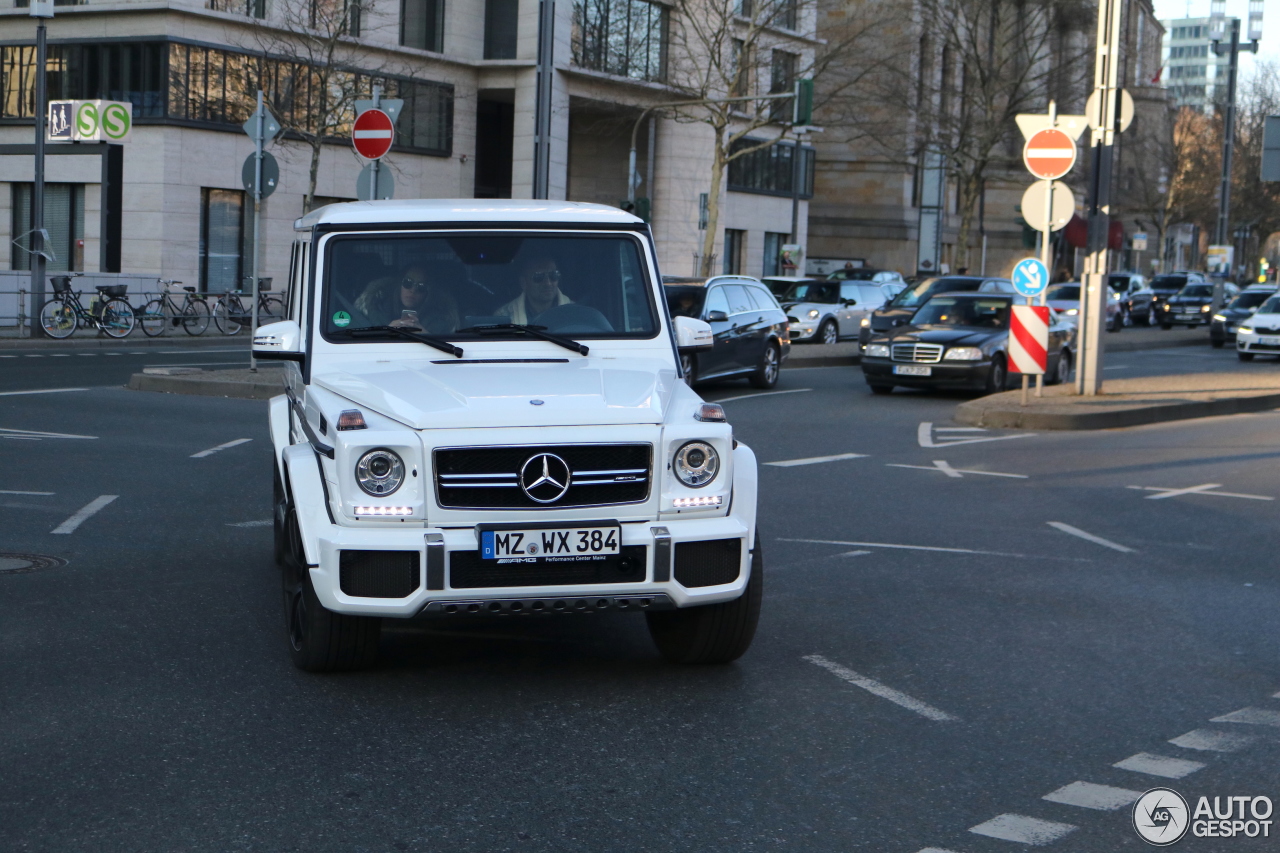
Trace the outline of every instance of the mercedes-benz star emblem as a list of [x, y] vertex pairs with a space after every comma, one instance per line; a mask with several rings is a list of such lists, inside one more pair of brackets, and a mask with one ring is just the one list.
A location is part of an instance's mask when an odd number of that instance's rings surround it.
[[554, 454], [545, 453], [532, 456], [526, 461], [521, 470], [519, 479], [522, 490], [533, 501], [543, 504], [553, 503], [563, 497], [569, 487], [571, 480], [571, 472], [566, 462]]

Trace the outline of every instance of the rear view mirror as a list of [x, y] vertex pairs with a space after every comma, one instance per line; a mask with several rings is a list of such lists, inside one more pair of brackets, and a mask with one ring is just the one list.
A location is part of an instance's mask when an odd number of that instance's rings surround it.
[[301, 342], [301, 336], [299, 324], [291, 319], [259, 327], [253, 338], [252, 351], [255, 358], [263, 360], [281, 360], [302, 362], [304, 358]]
[[719, 310], [713, 310], [708, 312], [707, 317], [707, 322], [724, 322], [728, 320], [728, 316], [726, 312]]
[[[713, 345], [713, 333], [709, 324], [703, 321], [688, 317], [678, 316], [673, 319], [678, 351], [683, 353], [711, 349]], [[724, 312], [710, 312], [715, 314]]]

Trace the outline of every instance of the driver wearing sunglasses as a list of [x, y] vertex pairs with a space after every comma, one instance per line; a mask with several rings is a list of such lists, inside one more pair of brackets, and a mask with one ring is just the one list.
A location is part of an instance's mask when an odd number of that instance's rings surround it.
[[511, 323], [524, 324], [531, 323], [550, 308], [571, 303], [570, 299], [559, 290], [561, 276], [555, 260], [548, 256], [534, 256], [522, 265], [519, 281], [522, 293], [513, 300], [498, 308], [495, 314], [509, 319]]
[[382, 322], [388, 325], [437, 334], [449, 333], [457, 328], [459, 317], [455, 302], [443, 289], [430, 281], [423, 266], [414, 264], [405, 267], [401, 274], [374, 281], [356, 302], [356, 307], [374, 323]]

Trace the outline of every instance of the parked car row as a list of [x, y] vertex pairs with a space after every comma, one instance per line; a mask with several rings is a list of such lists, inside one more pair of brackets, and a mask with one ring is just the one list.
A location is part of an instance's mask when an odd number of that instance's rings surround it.
[[1276, 286], [1272, 284], [1258, 284], [1250, 286], [1211, 318], [1209, 333], [1211, 346], [1221, 348], [1228, 342], [1235, 342], [1239, 326], [1254, 314], [1267, 299], [1276, 292]]
[[709, 350], [681, 353], [682, 369], [689, 384], [712, 379], [747, 378], [756, 388], [769, 389], [777, 383], [780, 368], [790, 354], [789, 320], [774, 295], [759, 281], [750, 277], [728, 275], [702, 278], [663, 277], [664, 289], [671, 316], [701, 319], [712, 327], [713, 343]]

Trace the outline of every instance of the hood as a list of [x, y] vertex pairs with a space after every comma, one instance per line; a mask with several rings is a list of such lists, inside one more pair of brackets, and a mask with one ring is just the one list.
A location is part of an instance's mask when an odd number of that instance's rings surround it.
[[1266, 329], [1269, 332], [1280, 330], [1280, 314], [1268, 313], [1270, 314], [1261, 314], [1255, 313], [1243, 322], [1256, 330]]
[[915, 313], [917, 309], [913, 308], [889, 307], [883, 307], [872, 312], [871, 319], [871, 328], [875, 331], [883, 331], [907, 323]]
[[1175, 305], [1200, 305], [1209, 304], [1213, 301], [1212, 296], [1203, 297], [1199, 296], [1173, 296], [1168, 299], [1169, 303]]
[[316, 372], [312, 381], [332, 392], [417, 429], [583, 425], [661, 424], [677, 383], [674, 367], [654, 359], [609, 359], [590, 357], [563, 361], [524, 363], [461, 360], [434, 363], [430, 360], [358, 363]]
[[895, 331], [888, 339], [895, 343], [916, 342], [948, 345], [979, 346], [995, 337], [1007, 335], [1007, 329], [921, 325], [923, 326], [908, 326]]

